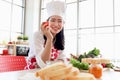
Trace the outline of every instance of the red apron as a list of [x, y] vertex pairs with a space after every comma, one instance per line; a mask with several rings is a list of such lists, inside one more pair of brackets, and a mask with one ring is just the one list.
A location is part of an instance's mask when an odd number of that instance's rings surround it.
[[[37, 64], [35, 56], [31, 58], [27, 61], [27, 67], [26, 65], [25, 69], [32, 69], [39, 68], [39, 66]], [[53, 61], [56, 60], [60, 53], [60, 51], [56, 49], [52, 48], [51, 59], [49, 60]]]

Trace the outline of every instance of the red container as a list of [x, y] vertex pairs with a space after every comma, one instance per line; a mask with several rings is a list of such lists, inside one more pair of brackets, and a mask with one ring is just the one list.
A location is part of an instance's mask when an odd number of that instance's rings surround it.
[[6, 49], [3, 50], [3, 55], [8, 55], [8, 50]]

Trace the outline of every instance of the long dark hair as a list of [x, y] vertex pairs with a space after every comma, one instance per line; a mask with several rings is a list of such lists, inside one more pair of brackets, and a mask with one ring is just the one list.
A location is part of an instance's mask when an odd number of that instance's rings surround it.
[[[60, 50], [64, 50], [65, 41], [64, 36], [64, 27], [57, 35], [56, 33], [55, 39], [56, 39], [54, 44], [53, 44], [55, 49]], [[46, 37], [45, 34], [44, 36], [45, 44], [47, 39]]]
[[[64, 27], [57, 35], [56, 33], [55, 39], [56, 39], [54, 44], [53, 44], [55, 49], [60, 50], [64, 50], [65, 43], [64, 34]], [[45, 35], [43, 35], [44, 37], [45, 43], [46, 45], [46, 41], [47, 39]], [[50, 17], [46, 20], [49, 21]]]

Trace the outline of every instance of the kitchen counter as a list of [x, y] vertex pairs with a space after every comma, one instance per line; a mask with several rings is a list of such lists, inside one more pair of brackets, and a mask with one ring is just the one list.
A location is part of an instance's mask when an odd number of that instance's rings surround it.
[[[0, 80], [40, 80], [40, 79], [35, 77], [34, 74], [37, 70], [40, 70], [38, 69], [35, 69], [31, 70], [26, 70], [16, 71], [8, 72], [4, 72], [0, 73]], [[120, 72], [118, 72], [111, 70], [104, 70], [103, 73], [103, 75], [101, 79], [96, 79], [99, 80], [119, 80]]]
[[103, 71], [103, 74], [101, 79], [97, 79], [100, 80], [119, 80], [120, 72], [119, 72], [112, 70], [107, 70]]

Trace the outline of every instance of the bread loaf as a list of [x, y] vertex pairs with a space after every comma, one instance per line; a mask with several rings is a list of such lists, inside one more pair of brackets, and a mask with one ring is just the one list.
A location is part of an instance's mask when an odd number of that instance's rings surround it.
[[58, 63], [55, 63], [51, 65], [41, 69], [35, 73], [36, 78], [37, 77], [40, 77], [41, 79], [42, 80], [95, 80], [94, 76], [92, 74], [88, 73], [81, 73], [78, 68], [74, 67], [70, 64], [69, 65], [65, 65], [65, 64], [61, 62], [56, 62]]
[[35, 73], [36, 78], [37, 77], [40, 77], [41, 79], [42, 80], [54, 80], [51, 78], [59, 77], [59, 79], [63, 78], [60, 76], [65, 75], [71, 71], [72, 67], [72, 65], [66, 65], [62, 62], [58, 62], [53, 64], [52, 64], [46, 67], [41, 69]]
[[59, 63], [56, 63], [41, 69], [35, 73], [35, 76], [38, 77], [43, 77], [46, 73], [54, 71], [58, 69], [61, 69], [66, 67], [67, 66], [63, 63], [61, 62], [57, 62]]
[[70, 66], [66, 66], [65, 68], [57, 68], [57, 69], [52, 71], [48, 71], [45, 75], [49, 77], [52, 77], [64, 75], [68, 74], [71, 70], [72, 69], [72, 65], [68, 65]]
[[78, 69], [74, 67], [72, 67], [72, 68], [67, 74], [66, 72], [63, 76], [62, 74], [57, 76], [51, 77], [50, 80], [63, 80], [67, 77], [71, 76], [75, 76], [79, 74], [79, 69]]
[[83, 58], [82, 61], [83, 62], [95, 64], [106, 63], [110, 63], [110, 60], [109, 59], [101, 58]]

